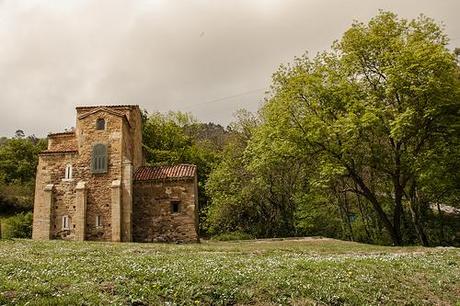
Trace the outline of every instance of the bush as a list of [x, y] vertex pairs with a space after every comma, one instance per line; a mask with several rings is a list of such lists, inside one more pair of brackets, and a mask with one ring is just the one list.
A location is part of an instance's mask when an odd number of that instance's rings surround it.
[[241, 240], [248, 240], [253, 239], [255, 238], [251, 235], [247, 233], [239, 231], [235, 231], [233, 232], [223, 233], [212, 237], [211, 239], [213, 240], [222, 241]]
[[27, 213], [21, 213], [8, 218], [2, 220], [2, 238], [10, 239], [13, 238], [32, 238], [32, 220], [33, 216], [31, 212]]
[[24, 183], [17, 183], [6, 184], [0, 181], [0, 215], [11, 215], [22, 212], [26, 212], [31, 211], [33, 207], [34, 187], [34, 181]]

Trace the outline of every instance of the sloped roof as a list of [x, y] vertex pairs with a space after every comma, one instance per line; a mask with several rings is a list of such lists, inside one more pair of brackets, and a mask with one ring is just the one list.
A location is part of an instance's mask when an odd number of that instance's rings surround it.
[[134, 174], [134, 180], [139, 181], [157, 180], [166, 179], [173, 179], [194, 178], [196, 173], [196, 166], [189, 164], [178, 164], [180, 165], [164, 166], [157, 166], [153, 167], [149, 166], [140, 167]]
[[64, 132], [49, 133], [48, 136], [48, 137], [52, 137], [67, 136], [75, 136], [75, 132], [73, 131], [66, 131]]
[[77, 106], [76, 109], [82, 109], [97, 108], [101, 107], [108, 108], [133, 108], [140, 107], [137, 105], [90, 105], [86, 106]]
[[99, 107], [96, 107], [92, 110], [78, 116], [78, 119], [81, 119], [86, 117], [92, 114], [96, 113], [100, 111], [104, 111], [108, 113], [112, 114], [116, 116], [122, 117], [126, 117], [126, 115], [122, 112], [103, 106]]
[[[112, 109], [116, 107], [96, 106], [98, 107], [88, 107], [86, 108], [91, 109], [86, 112], [78, 116], [78, 119], [82, 119], [87, 117], [98, 112], [103, 111], [110, 114], [120, 117], [126, 121], [131, 128], [131, 123], [130, 123], [128, 118], [124, 112]], [[86, 109], [85, 107], [81, 107], [82, 109]]]

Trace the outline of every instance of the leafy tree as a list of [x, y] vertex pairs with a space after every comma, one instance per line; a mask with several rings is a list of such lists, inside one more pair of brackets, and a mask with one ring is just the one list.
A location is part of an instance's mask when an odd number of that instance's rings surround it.
[[[226, 132], [222, 127], [214, 124], [204, 124], [199, 122], [188, 113], [176, 112], [171, 112], [164, 114], [156, 112], [150, 115], [144, 112], [143, 137], [143, 143], [146, 153], [146, 160], [149, 164], [154, 165], [188, 163], [197, 165], [198, 177], [199, 199], [200, 217], [203, 221], [205, 216], [204, 212], [207, 210], [208, 197], [204, 186], [215, 161], [219, 159], [219, 152], [222, 148], [222, 143], [225, 143]], [[205, 234], [203, 227], [202, 234]], [[201, 226], [205, 222], [200, 222]]]
[[206, 225], [210, 234], [216, 234], [228, 232], [241, 232], [257, 234], [257, 232], [266, 227], [261, 218], [258, 197], [258, 193], [255, 185], [251, 183], [253, 177], [246, 167], [246, 162], [244, 158], [244, 153], [254, 130], [257, 126], [257, 120], [254, 115], [245, 110], [241, 110], [236, 113], [237, 121], [230, 124], [229, 128], [230, 132], [230, 136], [221, 156], [220, 161], [213, 169], [206, 183], [206, 191], [212, 200], [208, 210], [206, 212], [207, 216]]
[[0, 145], [0, 215], [8, 215], [20, 211], [31, 211], [33, 204], [34, 185], [35, 179], [36, 169], [38, 161], [38, 153], [46, 148], [46, 140], [39, 139], [34, 136], [25, 137], [24, 133], [21, 131], [20, 135], [16, 134], [15, 138], [4, 138]]
[[6, 140], [0, 147], [0, 181], [2, 181], [9, 184], [15, 182], [23, 183], [33, 181], [35, 178], [36, 169], [38, 161], [38, 153], [46, 148], [46, 141], [43, 140], [34, 142], [31, 138], [16, 137]]
[[[418, 211], [421, 204], [421, 179], [426, 169], [423, 165], [429, 164], [429, 151], [441, 144], [450, 144], [454, 125], [459, 123], [459, 82], [457, 65], [453, 54], [446, 48], [447, 38], [440, 28], [430, 19], [423, 16], [411, 21], [404, 20], [389, 12], [382, 12], [366, 24], [355, 22], [331, 51], [319, 55], [312, 60], [305, 56], [296, 60], [293, 65], [282, 66], [274, 76], [273, 95], [261, 112], [264, 120], [259, 139], [267, 144], [265, 151], [269, 155], [275, 152], [286, 157], [307, 156], [316, 163], [316, 170], [312, 184], [319, 186], [330, 186], [336, 183], [338, 178], [344, 178], [346, 183], [339, 192], [353, 193], [365, 198], [372, 207], [394, 244], [398, 245], [403, 243], [401, 228], [404, 217], [404, 202], [409, 203], [413, 225], [422, 244], [428, 243]], [[259, 161], [264, 159], [258, 151]]]

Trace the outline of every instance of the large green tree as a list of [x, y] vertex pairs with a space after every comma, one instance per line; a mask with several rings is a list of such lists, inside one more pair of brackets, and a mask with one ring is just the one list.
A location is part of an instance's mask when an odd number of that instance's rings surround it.
[[382, 12], [366, 24], [355, 22], [339, 41], [333, 44], [332, 51], [321, 54], [312, 59], [305, 56], [296, 60], [293, 65], [283, 66], [274, 74], [273, 96], [262, 109], [263, 122], [260, 139], [271, 149], [264, 152], [279, 152], [287, 156], [305, 155], [317, 164], [314, 179], [315, 184], [329, 186], [336, 183], [338, 178], [347, 179], [340, 192], [357, 194], [368, 201], [395, 245], [404, 243], [400, 225], [404, 217], [404, 205], [407, 201], [413, 224], [422, 244], [429, 244], [418, 213], [421, 202], [421, 180], [429, 164], [437, 162], [429, 156], [437, 146], [449, 145], [456, 136], [459, 119], [459, 88], [458, 67], [454, 56], [446, 47], [448, 40], [440, 27], [430, 19], [423, 16], [411, 21], [400, 19], [393, 13]]
[[0, 214], [10, 214], [16, 211], [27, 211], [32, 209], [35, 177], [38, 160], [38, 153], [46, 148], [46, 141], [43, 139], [38, 139], [34, 136], [25, 137], [24, 132], [19, 129], [14, 138], [2, 138], [0, 145]]

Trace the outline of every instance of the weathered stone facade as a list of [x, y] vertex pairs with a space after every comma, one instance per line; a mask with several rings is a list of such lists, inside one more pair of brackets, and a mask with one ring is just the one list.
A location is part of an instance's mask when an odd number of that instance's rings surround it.
[[[48, 135], [48, 149], [40, 154], [37, 172], [34, 211], [33, 239], [101, 240], [110, 241], [177, 241], [197, 241], [197, 208], [196, 167], [192, 165], [183, 165], [159, 167], [145, 167], [142, 152], [141, 114], [138, 106], [124, 105], [118, 106], [77, 107], [77, 119], [75, 131]], [[168, 202], [171, 210], [165, 210]], [[182, 210], [175, 211], [178, 205]], [[102, 148], [99, 154], [96, 148]]]
[[[197, 204], [196, 193], [196, 177], [180, 180], [171, 180], [135, 181], [134, 188], [134, 214], [133, 219], [137, 221], [133, 225], [133, 236], [136, 241], [150, 242], [159, 241], [193, 241], [198, 239], [197, 234], [197, 221], [198, 219], [196, 206]], [[177, 210], [175, 213], [173, 205], [177, 205]]]

